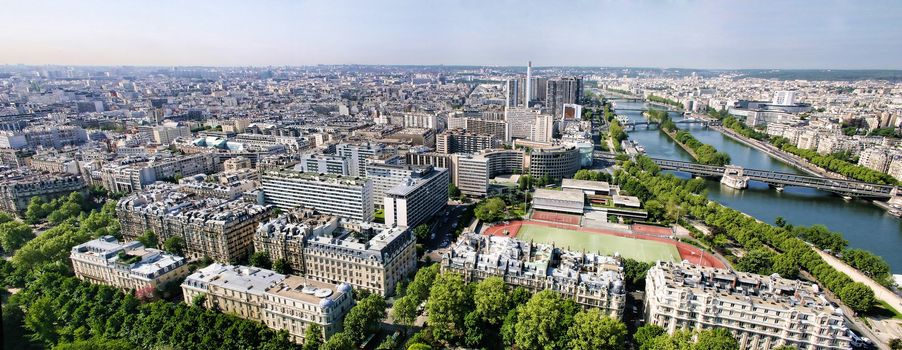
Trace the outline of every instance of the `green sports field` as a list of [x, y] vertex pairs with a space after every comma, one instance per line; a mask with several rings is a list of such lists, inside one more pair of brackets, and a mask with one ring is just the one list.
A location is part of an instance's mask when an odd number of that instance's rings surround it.
[[680, 261], [681, 257], [677, 249], [674, 245], [653, 241], [622, 237], [611, 235], [578, 231], [527, 224], [523, 224], [517, 233], [516, 238], [525, 241], [533, 241], [537, 243], [553, 244], [557, 247], [567, 250], [593, 252], [604, 255], [612, 255], [616, 252], [625, 258], [631, 258], [639, 261], [652, 262], [659, 260], [664, 261]]

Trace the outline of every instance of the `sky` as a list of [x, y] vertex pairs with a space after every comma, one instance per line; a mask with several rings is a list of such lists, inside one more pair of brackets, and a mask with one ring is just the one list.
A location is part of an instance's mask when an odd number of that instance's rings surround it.
[[902, 1], [832, 1], [741, 1], [723, 0], [701, 1], [604, 1], [422, 0], [230, 1], [184, 0], [180, 1], [82, 0], [76, 1], [0, 0], [0, 64], [265, 66], [325, 64], [520, 65], [531, 59], [535, 66], [596, 66], [611, 67], [813, 69], [902, 69]]

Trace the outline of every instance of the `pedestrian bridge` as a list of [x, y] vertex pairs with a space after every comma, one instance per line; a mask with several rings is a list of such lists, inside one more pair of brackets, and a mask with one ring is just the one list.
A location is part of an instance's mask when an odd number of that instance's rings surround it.
[[[621, 122], [621, 125], [630, 129], [634, 129], [639, 126], [645, 126], [646, 128], [659, 127], [661, 122], [653, 121], [640, 121], [638, 122], [629, 121], [625, 122]], [[683, 124], [691, 124], [702, 125], [706, 127], [710, 125], [721, 125], [721, 122], [718, 120], [710, 121], [698, 119], [685, 119], [673, 122], [678, 125]]]

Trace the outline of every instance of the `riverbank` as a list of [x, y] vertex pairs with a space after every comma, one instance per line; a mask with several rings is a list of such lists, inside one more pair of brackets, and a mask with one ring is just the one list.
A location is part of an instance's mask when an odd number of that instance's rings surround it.
[[722, 126], [709, 125], [709, 128], [718, 131], [736, 141], [763, 152], [777, 159], [786, 164], [796, 168], [811, 175], [826, 177], [845, 180], [853, 180], [839, 174], [831, 172], [812, 164], [803, 158], [790, 154], [777, 148], [769, 143], [749, 138], [739, 134], [734, 131]]

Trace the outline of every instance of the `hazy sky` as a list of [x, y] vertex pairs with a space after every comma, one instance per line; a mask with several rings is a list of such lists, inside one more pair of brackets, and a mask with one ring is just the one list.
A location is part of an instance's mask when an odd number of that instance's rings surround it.
[[632, 66], [704, 68], [875, 68], [902, 69], [902, 1], [545, 1], [428, 1], [340, 1], [210, 1], [188, 0], [176, 1], [80, 0], [76, 1], [0, 0], [0, 64], [157, 65], [220, 65], [391, 64], [523, 65], [529, 58], [537, 65]]

